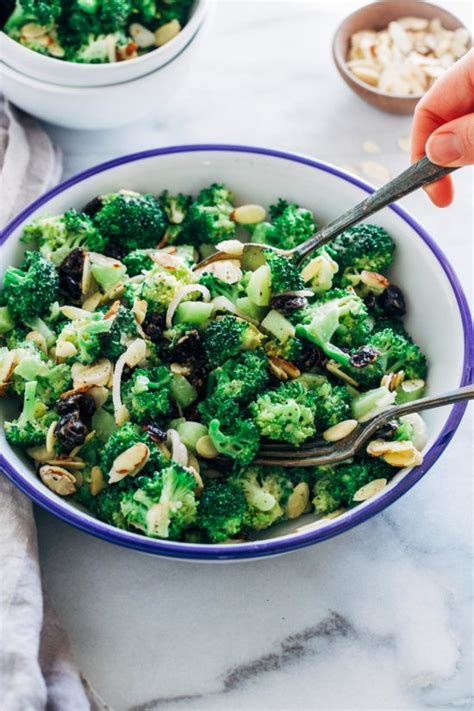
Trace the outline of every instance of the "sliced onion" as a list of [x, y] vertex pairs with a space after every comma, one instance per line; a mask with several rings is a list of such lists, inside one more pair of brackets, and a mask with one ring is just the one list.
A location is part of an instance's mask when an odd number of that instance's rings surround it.
[[228, 311], [232, 313], [236, 314], [237, 312], [236, 306], [226, 297], [221, 295], [216, 297], [211, 300], [214, 305], [216, 310], [223, 311]]
[[128, 419], [126, 408], [122, 403], [121, 396], [121, 383], [124, 366], [135, 367], [139, 362], [145, 358], [146, 354], [146, 344], [144, 340], [140, 339], [135, 339], [117, 361], [114, 369], [112, 387], [112, 396], [116, 423], [121, 424]]
[[197, 292], [202, 294], [204, 302], [209, 302], [211, 298], [211, 295], [207, 287], [199, 284], [188, 284], [176, 293], [168, 307], [166, 314], [166, 327], [171, 329], [173, 320], [174, 314], [183, 297], [190, 293]]
[[171, 456], [172, 460], [183, 467], [187, 467], [188, 463], [188, 452], [186, 446], [182, 442], [178, 433], [175, 429], [167, 429], [167, 442], [171, 448]]

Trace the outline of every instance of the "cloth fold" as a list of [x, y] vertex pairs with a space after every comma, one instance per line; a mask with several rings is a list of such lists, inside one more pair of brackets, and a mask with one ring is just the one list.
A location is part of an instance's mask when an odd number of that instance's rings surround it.
[[[67, 638], [58, 622], [43, 590], [38, 558], [37, 539], [31, 501], [0, 472], [0, 705], [1, 711], [104, 711], [108, 708], [97, 696], [75, 666]], [[27, 204], [58, 182], [61, 174], [62, 164], [60, 151], [54, 147], [47, 135], [32, 118], [21, 113], [0, 97], [0, 224], [2, 228]]]

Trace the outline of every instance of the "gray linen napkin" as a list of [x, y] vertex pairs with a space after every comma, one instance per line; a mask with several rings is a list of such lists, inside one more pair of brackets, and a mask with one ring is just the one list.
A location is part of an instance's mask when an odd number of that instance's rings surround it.
[[[103, 711], [107, 709], [80, 674], [73, 661], [67, 638], [57, 621], [42, 588], [38, 557], [36, 532], [30, 500], [17, 489], [0, 473], [0, 707], [2, 711]], [[4, 226], [19, 210], [57, 182], [61, 174], [61, 155], [44, 132], [33, 119], [17, 111], [0, 97], [0, 227]]]

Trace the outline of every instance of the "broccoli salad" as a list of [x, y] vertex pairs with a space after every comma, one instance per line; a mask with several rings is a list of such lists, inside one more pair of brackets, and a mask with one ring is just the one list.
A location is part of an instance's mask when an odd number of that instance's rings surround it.
[[193, 0], [16, 0], [13, 11], [3, 27], [5, 33], [28, 48], [45, 55], [77, 63], [108, 63], [132, 59], [163, 45], [174, 38], [186, 23]]
[[[389, 406], [422, 396], [427, 372], [426, 357], [404, 329], [405, 299], [401, 290], [384, 275], [394, 259], [395, 244], [381, 226], [363, 224], [349, 229], [300, 265], [272, 250], [265, 251], [265, 259], [245, 271], [240, 259], [243, 239], [289, 249], [317, 230], [312, 211], [281, 199], [266, 211], [261, 205], [237, 205], [229, 188], [215, 183], [194, 196], [164, 192], [159, 197], [127, 190], [95, 197], [79, 211], [73, 208], [60, 215], [39, 217], [25, 227], [21, 240], [28, 246], [21, 265], [7, 268], [0, 294], [0, 394], [17, 402], [17, 414], [4, 423], [7, 441], [30, 456], [43, 483], [59, 496], [71, 498], [107, 524], [153, 537], [191, 542], [238, 542], [281, 521], [312, 512], [319, 518], [334, 517], [380, 491], [400, 468], [420, 464], [427, 431], [419, 415], [405, 416], [384, 426], [361, 454], [339, 465], [286, 468], [254, 464], [260, 443], [269, 440], [296, 446], [319, 436], [332, 443]], [[199, 260], [219, 247], [226, 257], [203, 268], [193, 269]]]

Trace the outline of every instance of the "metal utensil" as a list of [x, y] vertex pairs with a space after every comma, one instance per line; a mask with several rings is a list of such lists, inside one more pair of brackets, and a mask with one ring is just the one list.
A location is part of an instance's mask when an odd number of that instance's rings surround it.
[[[297, 263], [302, 261], [305, 257], [316, 249], [326, 244], [350, 227], [355, 225], [390, 204], [423, 186], [433, 182], [457, 169], [456, 168], [439, 166], [431, 162], [428, 158], [424, 157], [412, 165], [399, 175], [327, 225], [310, 238], [291, 250], [285, 250], [277, 249], [268, 245], [253, 243], [244, 243], [243, 252], [240, 258], [243, 269], [250, 268], [254, 269], [265, 262], [264, 251], [269, 249], [295, 259]], [[199, 270], [217, 261], [225, 259], [233, 259], [237, 257], [222, 251], [218, 251], [196, 265], [195, 269]]]
[[471, 384], [441, 395], [422, 398], [390, 408], [367, 422], [359, 424], [351, 434], [336, 443], [328, 444], [322, 440], [305, 442], [298, 448], [280, 443], [265, 442], [261, 446], [253, 463], [286, 467], [297, 467], [339, 463], [353, 457], [370, 438], [386, 423], [403, 415], [444, 406], [463, 400], [469, 400], [474, 399], [474, 385]]

